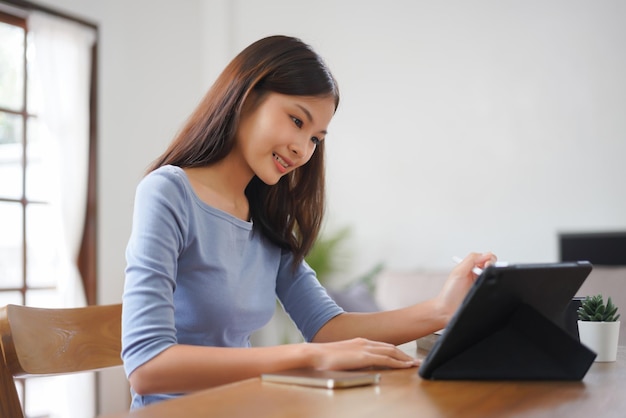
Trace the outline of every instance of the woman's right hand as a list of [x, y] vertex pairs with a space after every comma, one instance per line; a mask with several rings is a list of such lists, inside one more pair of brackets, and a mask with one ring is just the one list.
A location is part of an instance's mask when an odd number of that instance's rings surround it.
[[363, 338], [356, 338], [348, 340], [325, 343], [314, 343], [306, 344], [306, 347], [311, 350], [312, 368], [320, 370], [350, 370], [371, 367], [402, 368], [407, 368], [419, 365], [419, 361], [405, 353], [392, 344], [370, 340]]
[[466, 295], [478, 276], [473, 271], [474, 266], [483, 269], [487, 266], [493, 264], [497, 261], [497, 257], [491, 252], [485, 253], [470, 253], [453, 269], [440, 292], [434, 300], [438, 310], [446, 319], [446, 323], [459, 307]]

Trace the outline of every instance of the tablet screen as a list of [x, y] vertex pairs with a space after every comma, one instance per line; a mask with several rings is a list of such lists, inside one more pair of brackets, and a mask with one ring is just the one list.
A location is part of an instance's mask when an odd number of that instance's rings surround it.
[[531, 309], [557, 326], [563, 328], [566, 308], [592, 269], [591, 263], [586, 262], [568, 262], [564, 263], [534, 264], [516, 264], [505, 266], [488, 266], [478, 278], [437, 342], [421, 364], [418, 372], [421, 377], [432, 378], [436, 369], [487, 338], [495, 332], [507, 326], [513, 316], [522, 306]]

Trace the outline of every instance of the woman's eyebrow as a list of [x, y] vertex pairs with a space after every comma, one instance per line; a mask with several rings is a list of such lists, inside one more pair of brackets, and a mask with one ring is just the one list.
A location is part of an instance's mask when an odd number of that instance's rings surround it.
[[[307, 108], [299, 104], [296, 104], [297, 107], [301, 109], [306, 116], [310, 123], [313, 123], [314, 121], [312, 115]], [[328, 131], [324, 130], [320, 131], [320, 132], [326, 135]]]
[[313, 118], [311, 114], [308, 109], [303, 106], [299, 104], [296, 104], [296, 106], [302, 110], [305, 114], [306, 115], [308, 120], [312, 123], [313, 122]]

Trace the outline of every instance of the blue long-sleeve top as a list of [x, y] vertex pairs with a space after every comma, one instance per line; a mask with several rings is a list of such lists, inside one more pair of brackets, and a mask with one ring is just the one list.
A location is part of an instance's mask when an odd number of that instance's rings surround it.
[[[122, 328], [122, 356], [127, 377], [140, 366], [174, 344], [228, 347], [249, 347], [251, 334], [269, 322], [275, 310], [277, 297], [306, 340], [310, 341], [326, 322], [343, 311], [329, 296], [317, 280], [314, 271], [303, 261], [293, 270], [291, 252], [283, 250], [267, 240], [252, 224], [208, 205], [198, 198], [181, 167], [164, 166], [148, 174], [137, 187], [131, 236], [126, 251], [127, 264], [123, 301]], [[176, 395], [170, 394], [142, 396], [133, 393], [132, 409]]]

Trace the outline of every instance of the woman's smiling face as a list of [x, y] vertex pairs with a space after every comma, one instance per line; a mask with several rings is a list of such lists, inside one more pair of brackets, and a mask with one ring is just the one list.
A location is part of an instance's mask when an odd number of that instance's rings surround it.
[[255, 175], [268, 185], [276, 184], [281, 177], [308, 162], [320, 141], [324, 140], [327, 133], [327, 128], [335, 112], [335, 102], [333, 97], [297, 96], [285, 95], [271, 92], [256, 100], [254, 97], [248, 99], [248, 104], [243, 109], [240, 123], [236, 132], [236, 145], [233, 151], [239, 153], [249, 172], [250, 178]]

